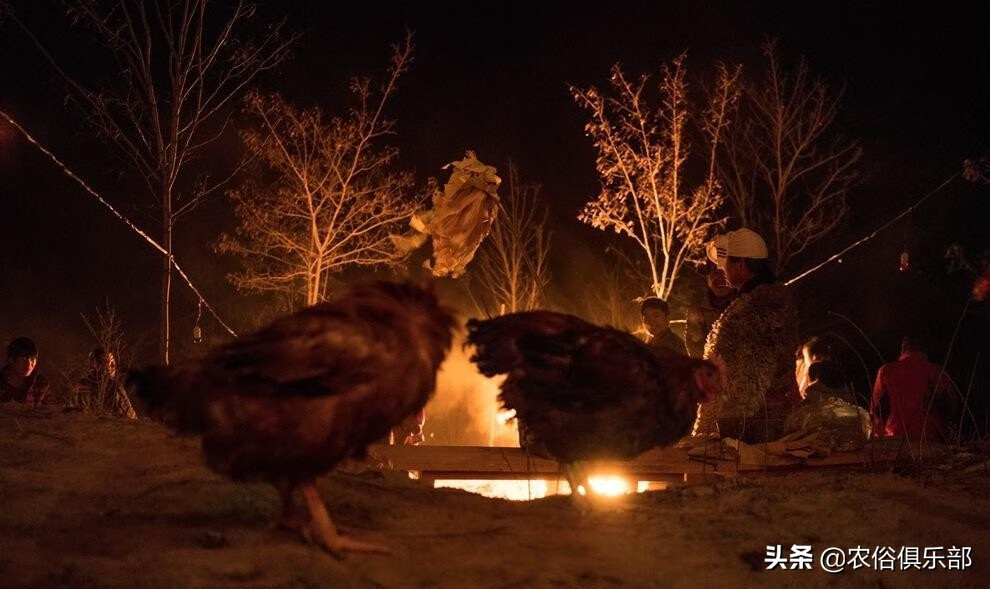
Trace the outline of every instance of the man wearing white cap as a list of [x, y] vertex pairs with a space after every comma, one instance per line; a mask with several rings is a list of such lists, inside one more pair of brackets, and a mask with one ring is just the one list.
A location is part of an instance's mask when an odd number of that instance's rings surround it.
[[707, 255], [724, 274], [729, 284], [738, 290], [740, 296], [728, 306], [713, 326], [706, 343], [704, 358], [711, 360], [723, 370], [726, 383], [722, 393], [715, 402], [702, 405], [695, 430], [696, 434], [713, 433], [717, 429], [723, 437], [733, 437], [752, 442], [776, 439], [781, 433], [784, 419], [797, 402], [796, 386], [793, 375], [793, 354], [798, 344], [798, 321], [797, 312], [788, 289], [775, 281], [764, 240], [754, 231], [744, 228], [716, 236], [707, 246]]
[[767, 247], [761, 236], [748, 228], [744, 228], [716, 236], [707, 246], [708, 258], [717, 265], [718, 269], [723, 272], [729, 284], [743, 293], [751, 291], [759, 285], [774, 282], [774, 277], [769, 264]]

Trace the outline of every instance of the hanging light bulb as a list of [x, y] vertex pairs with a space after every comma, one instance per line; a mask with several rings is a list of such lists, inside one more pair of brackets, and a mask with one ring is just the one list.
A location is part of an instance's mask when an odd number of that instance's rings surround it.
[[910, 270], [910, 263], [909, 252], [905, 249], [900, 255], [899, 270], [902, 272], [906, 272]]
[[194, 326], [192, 332], [192, 337], [194, 343], [198, 344], [202, 342], [202, 331], [199, 322], [202, 315], [202, 311], [203, 301], [201, 298], [198, 303], [197, 314]]

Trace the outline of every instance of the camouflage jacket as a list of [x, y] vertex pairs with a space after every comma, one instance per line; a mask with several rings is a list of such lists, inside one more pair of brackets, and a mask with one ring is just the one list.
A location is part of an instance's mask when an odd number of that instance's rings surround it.
[[704, 358], [720, 355], [727, 367], [727, 386], [715, 401], [701, 406], [695, 433], [709, 433], [715, 431], [715, 418], [768, 418], [781, 421], [796, 403], [796, 383], [794, 375], [794, 352], [798, 345], [798, 314], [790, 292], [784, 285], [773, 283], [758, 286], [734, 300], [714, 324], [706, 342]]

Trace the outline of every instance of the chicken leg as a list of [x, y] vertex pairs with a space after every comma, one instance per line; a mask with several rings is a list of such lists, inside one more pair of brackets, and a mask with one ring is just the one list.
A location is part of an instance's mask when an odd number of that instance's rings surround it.
[[340, 557], [345, 551], [381, 553], [390, 553], [389, 548], [385, 546], [356, 540], [339, 535], [331, 520], [314, 482], [310, 481], [299, 486], [310, 515], [308, 530], [311, 540], [326, 550], [332, 555]]
[[296, 486], [286, 480], [280, 480], [276, 484], [281, 500], [281, 511], [275, 522], [278, 527], [300, 533], [305, 537], [307, 536], [306, 526], [307, 522], [305, 518], [299, 511], [299, 506], [295, 503], [294, 493]]
[[[589, 511], [592, 505], [591, 500], [591, 495], [592, 491], [585, 470], [580, 462], [563, 463], [562, 466], [570, 487], [570, 493], [573, 503], [582, 513]], [[579, 486], [584, 488], [584, 494], [582, 495], [579, 490]]]

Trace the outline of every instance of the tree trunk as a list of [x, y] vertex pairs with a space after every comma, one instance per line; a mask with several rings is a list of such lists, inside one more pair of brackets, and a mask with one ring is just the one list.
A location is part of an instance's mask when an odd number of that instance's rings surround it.
[[171, 205], [170, 199], [166, 197], [163, 208], [163, 235], [162, 244], [167, 253], [163, 259], [160, 299], [160, 362], [165, 365], [169, 364], [170, 340], [170, 306], [172, 273], [171, 269], [172, 243]]

